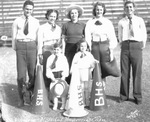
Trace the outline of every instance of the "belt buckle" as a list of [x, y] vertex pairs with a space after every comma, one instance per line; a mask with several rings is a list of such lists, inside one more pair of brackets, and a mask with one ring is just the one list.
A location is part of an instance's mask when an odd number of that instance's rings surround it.
[[23, 39], [19, 39], [16, 41], [20, 42], [23, 42]]
[[22, 41], [26, 42], [30, 42], [32, 40], [30, 39], [25, 39]]

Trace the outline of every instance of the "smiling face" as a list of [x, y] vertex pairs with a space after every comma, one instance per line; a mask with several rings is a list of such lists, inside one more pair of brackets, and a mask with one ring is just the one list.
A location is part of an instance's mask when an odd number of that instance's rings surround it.
[[49, 23], [54, 24], [57, 18], [57, 13], [55, 12], [53, 12], [48, 15], [50, 16], [47, 16]]
[[129, 3], [125, 5], [125, 11], [127, 16], [130, 17], [134, 14], [135, 9], [133, 4], [131, 3]]
[[70, 12], [70, 16], [72, 21], [74, 21], [78, 20], [79, 14], [78, 10], [76, 9], [72, 9]]
[[54, 47], [54, 54], [58, 56], [62, 53], [62, 49], [60, 47], [56, 47], [55, 49]]
[[100, 17], [103, 16], [104, 10], [104, 8], [102, 6], [98, 5], [97, 5], [95, 10], [96, 16], [96, 17]]
[[31, 5], [27, 5], [23, 8], [24, 12], [24, 14], [28, 19], [29, 15], [30, 17], [33, 12], [33, 6]]
[[80, 50], [81, 52], [85, 52], [87, 49], [87, 43], [86, 42], [82, 42], [80, 45]]

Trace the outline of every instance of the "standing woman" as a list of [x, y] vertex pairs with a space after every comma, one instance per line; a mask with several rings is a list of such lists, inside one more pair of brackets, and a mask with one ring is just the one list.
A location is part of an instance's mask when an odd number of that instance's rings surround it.
[[[101, 71], [102, 73], [102, 77], [103, 81], [106, 81], [106, 77], [110, 75], [117, 77], [119, 76], [119, 71], [117, 67], [115, 58], [113, 56], [113, 50], [117, 45], [117, 39], [116, 37], [114, 28], [112, 22], [108, 19], [104, 17], [104, 15], [106, 11], [105, 5], [103, 3], [97, 2], [98, 3], [94, 4], [93, 11], [93, 16], [95, 16], [86, 23], [85, 32], [85, 38], [89, 45], [92, 53], [95, 59], [99, 60], [100, 64]], [[104, 84], [105, 86], [105, 82], [103, 82]]]
[[52, 53], [54, 44], [57, 42], [60, 42], [61, 33], [61, 29], [56, 23], [57, 18], [58, 20], [58, 16], [59, 14], [57, 10], [50, 9], [46, 12], [45, 16], [47, 20], [48, 21], [44, 24], [40, 26], [38, 33], [38, 49], [39, 63], [42, 64], [43, 64], [43, 75], [45, 83], [46, 88], [49, 89], [50, 83], [50, 78], [49, 80], [46, 76], [46, 65], [47, 59]]
[[[83, 13], [83, 8], [77, 5], [70, 5], [66, 10], [66, 15], [68, 19], [69, 19], [71, 20], [64, 24], [63, 23], [62, 30], [62, 36], [64, 40], [63, 39], [64, 44], [63, 48], [65, 55], [67, 58], [69, 65], [69, 69], [71, 66], [72, 60], [77, 50], [77, 44], [79, 41], [80, 40], [84, 37], [84, 34], [85, 24], [79, 21], [79, 16], [80, 18]], [[67, 81], [69, 85], [70, 84], [70, 80], [71, 76], [69, 74], [69, 78], [68, 76], [66, 80]]]

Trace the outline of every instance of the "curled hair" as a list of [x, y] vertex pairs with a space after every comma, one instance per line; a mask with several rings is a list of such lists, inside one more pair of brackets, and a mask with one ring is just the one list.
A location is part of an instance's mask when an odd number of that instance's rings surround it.
[[30, 0], [26, 0], [23, 5], [23, 9], [26, 7], [24, 6], [31, 5], [32, 5], [34, 9], [34, 3]]
[[103, 12], [103, 16], [106, 12], [106, 9], [105, 4], [101, 3], [102, 2], [98, 2], [94, 4], [93, 9], [93, 15], [96, 16], [96, 7], [98, 6], [102, 6], [104, 10]]
[[57, 14], [56, 21], [58, 19], [59, 13], [57, 10], [52, 9], [48, 9], [45, 15], [45, 18], [48, 19], [49, 15], [54, 12]]
[[89, 46], [87, 42], [83, 37], [82, 40], [81, 38], [77, 44], [77, 52], [80, 51], [80, 47], [81, 43], [84, 43], [84, 41], [87, 45], [87, 51], [91, 51], [90, 50]]
[[[78, 18], [81, 17], [82, 13], [82, 12], [76, 9], [78, 12]], [[71, 19], [71, 11], [72, 11], [71, 9], [68, 13], [68, 18]]]

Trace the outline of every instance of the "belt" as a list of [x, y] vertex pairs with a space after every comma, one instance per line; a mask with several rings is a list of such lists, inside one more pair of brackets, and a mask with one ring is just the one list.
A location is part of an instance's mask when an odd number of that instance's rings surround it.
[[92, 43], [96, 43], [105, 44], [110, 42], [108, 40], [102, 41], [94, 41], [93, 39]]
[[19, 39], [16, 41], [21, 42], [35, 42], [35, 40], [29, 39]]
[[53, 45], [44, 45], [42, 48], [42, 53], [46, 52], [47, 51], [52, 52], [53, 50]]
[[141, 41], [130, 40], [126, 40], [122, 42], [133, 43], [141, 43]]
[[58, 42], [59, 42], [59, 39], [54, 39], [50, 40], [45, 40], [43, 43], [43, 45], [53, 45]]

